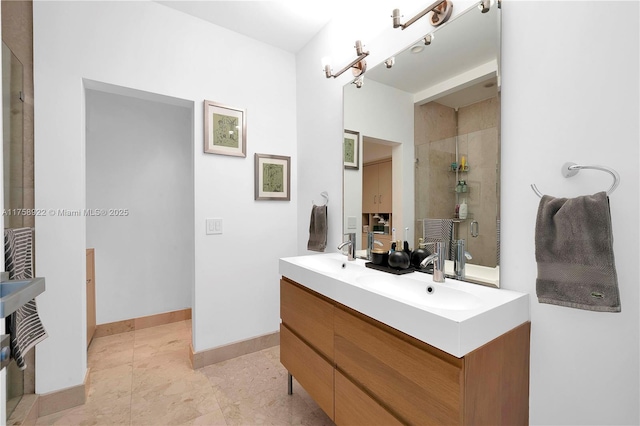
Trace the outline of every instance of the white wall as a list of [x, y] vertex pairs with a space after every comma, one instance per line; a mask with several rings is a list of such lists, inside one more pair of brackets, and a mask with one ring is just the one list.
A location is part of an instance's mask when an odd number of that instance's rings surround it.
[[[599, 3], [590, 2], [558, 2], [550, 15], [545, 5], [534, 2], [504, 3], [502, 122], [502, 281], [506, 288], [532, 293], [531, 422], [537, 424], [639, 424], [639, 372], [638, 210], [639, 80], [639, 4], [635, 2], [607, 2], [618, 13], [615, 20], [603, 22]], [[621, 174], [621, 185], [610, 197], [614, 247], [622, 307], [620, 314], [605, 314], [539, 304], [535, 297], [534, 227], [538, 199], [527, 185], [535, 182], [542, 192], [558, 196], [575, 196], [607, 189], [611, 183], [610, 176], [600, 172], [584, 171], [569, 180], [562, 178], [558, 170], [565, 161], [612, 166]], [[538, 31], [543, 21], [544, 31]]]
[[[359, 90], [353, 83], [344, 87], [344, 128], [360, 132], [361, 138], [365, 136], [395, 142], [392, 152], [392, 207], [393, 211], [392, 224], [397, 231], [397, 238], [404, 238], [403, 227], [410, 227], [409, 241], [413, 241], [414, 226], [413, 217], [413, 201], [414, 195], [413, 170], [414, 145], [413, 122], [413, 95], [365, 78], [365, 82]], [[358, 250], [367, 248], [360, 246], [362, 239], [362, 182], [363, 144], [361, 140], [360, 146], [360, 168], [356, 170], [344, 170], [344, 217], [356, 216], [358, 222], [357, 233]]]
[[[639, 13], [637, 2], [606, 3], [617, 14], [615, 19], [602, 19], [602, 2], [503, 1], [502, 170], [502, 246], [501, 285], [505, 288], [530, 293], [532, 329], [530, 407], [531, 424], [640, 424], [639, 401], [639, 356], [638, 227], [639, 89], [638, 85]], [[586, 170], [570, 180], [564, 180], [558, 171], [565, 161], [603, 164], [615, 167], [621, 173], [622, 183], [610, 199], [618, 277], [623, 311], [618, 314], [598, 313], [538, 304], [535, 294], [536, 265], [534, 255], [534, 228], [538, 200], [529, 187], [531, 183], [558, 196], [576, 196], [609, 188], [609, 176]], [[308, 200], [322, 188], [331, 194], [341, 192], [342, 87], [349, 79], [325, 80], [319, 65], [320, 58], [332, 52], [346, 56], [351, 37], [340, 40], [347, 28], [360, 28], [367, 19], [372, 19], [365, 8], [360, 13], [341, 17], [343, 24], [331, 23], [297, 55], [298, 91], [298, 133], [300, 141], [300, 164], [299, 199]], [[409, 34], [419, 23], [402, 32], [381, 27], [377, 36], [368, 41], [370, 68], [421, 36], [417, 31]], [[330, 246], [341, 239], [340, 207], [332, 200]], [[303, 239], [303, 221], [308, 215], [306, 202], [299, 205], [299, 244]], [[456, 13], [467, 7], [456, 2]]]
[[115, 210], [116, 216], [90, 216], [86, 218], [87, 234], [87, 246], [95, 248], [96, 274], [96, 307], [97, 323], [101, 324], [189, 308], [192, 300], [194, 255], [193, 192], [193, 142], [192, 137], [193, 111], [189, 108], [93, 90], [86, 90], [86, 193], [86, 204], [89, 209]]
[[[35, 208], [83, 209], [86, 205], [84, 95], [83, 78], [191, 101], [195, 105], [192, 131], [194, 143], [194, 219], [195, 251], [193, 301], [194, 348], [199, 351], [276, 331], [279, 324], [279, 293], [278, 258], [295, 254], [297, 221], [297, 177], [295, 60], [293, 55], [152, 2], [34, 2], [35, 134]], [[85, 322], [85, 219], [46, 216], [37, 218], [36, 268], [47, 280], [47, 290], [38, 301], [40, 313], [50, 337], [37, 347], [36, 393], [46, 393], [82, 383], [86, 371]], [[247, 158], [203, 154], [203, 99], [246, 109], [248, 122]], [[288, 202], [255, 202], [253, 193], [255, 153], [292, 156], [292, 200]], [[223, 218], [223, 235], [205, 236], [205, 220], [208, 216]]]

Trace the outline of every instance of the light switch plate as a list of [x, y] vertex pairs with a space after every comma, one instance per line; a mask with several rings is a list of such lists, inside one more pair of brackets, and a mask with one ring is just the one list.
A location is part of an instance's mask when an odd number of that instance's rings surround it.
[[207, 218], [206, 221], [206, 234], [209, 235], [213, 235], [222, 234], [223, 232], [223, 225], [222, 218]]
[[347, 229], [351, 230], [355, 230], [357, 228], [357, 224], [356, 217], [354, 216], [348, 216], [347, 219]]

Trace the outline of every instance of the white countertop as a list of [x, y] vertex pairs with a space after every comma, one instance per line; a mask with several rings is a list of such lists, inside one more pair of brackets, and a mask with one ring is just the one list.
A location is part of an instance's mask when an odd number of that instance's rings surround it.
[[[280, 274], [312, 290], [457, 357], [461, 357], [510, 330], [529, 321], [529, 294], [500, 289], [448, 279], [443, 283], [434, 283], [431, 275], [415, 272], [400, 276], [364, 267], [366, 260], [347, 261], [346, 256], [338, 253], [282, 258], [279, 263]], [[427, 286], [432, 292], [427, 294]]]

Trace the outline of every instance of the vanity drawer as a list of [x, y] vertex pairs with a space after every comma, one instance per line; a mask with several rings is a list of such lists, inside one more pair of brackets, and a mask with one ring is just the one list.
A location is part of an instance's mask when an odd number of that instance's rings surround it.
[[387, 407], [404, 422], [410, 424], [462, 424], [462, 415], [463, 361], [440, 351], [362, 315], [335, 308], [334, 315], [335, 341], [335, 362], [337, 370], [346, 374]]
[[296, 379], [308, 393], [331, 419], [334, 420], [334, 368], [332, 364], [326, 360], [306, 344], [292, 332], [283, 324], [280, 325], [280, 360], [283, 365]]
[[386, 426], [401, 425], [402, 423], [392, 415], [376, 401], [355, 385], [337, 370], [335, 373], [335, 423], [339, 425], [369, 425], [373, 426], [377, 425]]
[[303, 337], [305, 341], [321, 353], [328, 359], [333, 359], [334, 350], [333, 327], [333, 314], [334, 308], [332, 304], [322, 299], [320, 295], [313, 294], [310, 290], [305, 289], [289, 280], [280, 279], [280, 295], [281, 299], [280, 316], [283, 323], [298, 335]]

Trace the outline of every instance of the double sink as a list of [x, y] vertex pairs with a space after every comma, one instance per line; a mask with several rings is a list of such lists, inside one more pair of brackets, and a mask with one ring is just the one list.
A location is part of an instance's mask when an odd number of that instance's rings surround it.
[[347, 261], [345, 256], [339, 253], [313, 255], [284, 258], [280, 259], [280, 274], [306, 287], [457, 357], [461, 357], [508, 331], [529, 320], [529, 294], [499, 289], [448, 279], [443, 283], [434, 283], [431, 275], [417, 273], [402, 275], [394, 275], [364, 267], [366, 260]]

